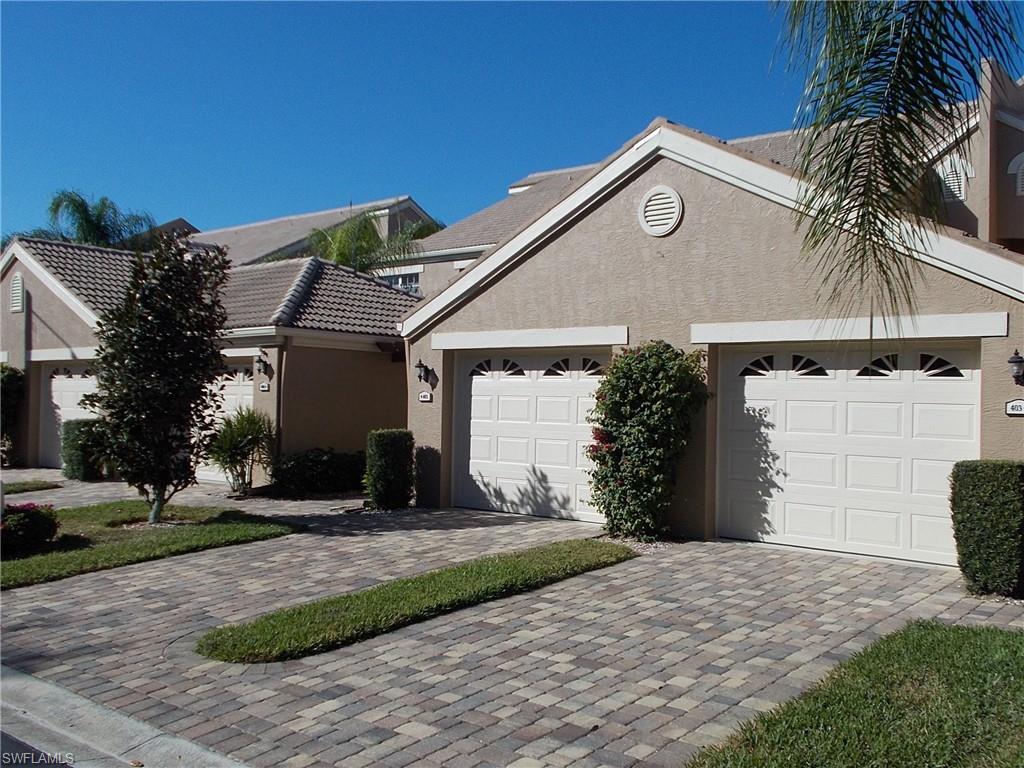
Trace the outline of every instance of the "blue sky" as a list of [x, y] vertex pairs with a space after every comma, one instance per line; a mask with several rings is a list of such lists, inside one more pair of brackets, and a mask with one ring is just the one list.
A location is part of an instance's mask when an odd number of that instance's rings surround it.
[[410, 193], [431, 213], [451, 223], [502, 197], [508, 184], [529, 172], [596, 161], [610, 154], [659, 115], [724, 138], [788, 128], [799, 97], [800, 79], [786, 72], [778, 44], [780, 20], [765, 3], [536, 4], [64, 3], [0, 3], [2, 73], [0, 167], [0, 225], [5, 233], [44, 224], [47, 201], [61, 187], [112, 198], [125, 208], [150, 211], [159, 222], [182, 215], [203, 229]]

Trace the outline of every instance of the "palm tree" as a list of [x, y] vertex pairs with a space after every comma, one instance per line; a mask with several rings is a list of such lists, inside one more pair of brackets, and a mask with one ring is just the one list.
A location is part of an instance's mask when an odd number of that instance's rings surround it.
[[935, 230], [942, 207], [941, 193], [923, 163], [932, 147], [966, 134], [970, 111], [962, 107], [979, 89], [979, 61], [988, 57], [1010, 68], [1020, 56], [1018, 7], [1006, 2], [915, 2], [904, 0], [861, 2], [797, 0], [784, 6], [788, 42], [795, 63], [809, 71], [797, 121], [801, 142], [798, 166], [804, 183], [799, 213], [805, 254], [815, 262], [823, 282], [822, 296], [831, 307], [847, 315], [867, 309], [890, 322], [903, 311], [914, 311], [914, 288], [920, 267], [910, 254], [923, 246]]
[[29, 237], [67, 241], [105, 247], [124, 247], [139, 243], [140, 239], [156, 227], [156, 222], [149, 214], [121, 210], [115, 202], [104, 196], [93, 202], [77, 191], [60, 190], [53, 196], [48, 209], [50, 224], [49, 228], [38, 228], [4, 236], [4, 243], [17, 234]]
[[371, 212], [367, 211], [356, 215], [336, 227], [325, 229], [314, 229], [309, 238], [312, 249], [321, 258], [366, 273], [375, 272], [404, 259], [410, 258], [420, 251], [417, 241], [444, 228], [444, 224], [431, 220], [423, 220], [406, 226], [389, 237], [382, 237], [377, 225], [377, 217]]

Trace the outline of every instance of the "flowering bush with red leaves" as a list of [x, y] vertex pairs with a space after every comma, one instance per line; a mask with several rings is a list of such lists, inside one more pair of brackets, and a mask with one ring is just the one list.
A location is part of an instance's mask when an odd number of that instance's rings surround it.
[[587, 456], [594, 465], [590, 472], [592, 504], [605, 516], [607, 530], [612, 534], [651, 539], [664, 534], [666, 514], [671, 502], [678, 460], [690, 434], [693, 418], [709, 398], [706, 383], [706, 359], [703, 351], [681, 352], [662, 340], [624, 350], [613, 359], [595, 396], [595, 405], [590, 415], [594, 442], [587, 448]]
[[0, 522], [0, 543], [3, 558], [19, 557], [42, 549], [56, 536], [60, 525], [52, 506], [25, 503], [6, 505]]

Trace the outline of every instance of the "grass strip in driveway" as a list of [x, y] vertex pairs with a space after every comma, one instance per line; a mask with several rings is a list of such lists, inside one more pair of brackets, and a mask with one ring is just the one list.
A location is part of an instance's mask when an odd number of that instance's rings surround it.
[[480, 558], [456, 565], [380, 584], [370, 588], [275, 611], [246, 623], [216, 628], [200, 638], [196, 650], [202, 655], [223, 661], [249, 663], [283, 661], [320, 653], [462, 608], [535, 589], [582, 573], [610, 566], [635, 557], [635, 552], [626, 546], [596, 539], [580, 539], [553, 543], [528, 549]]
[[12, 495], [29, 492], [56, 489], [64, 486], [59, 482], [44, 480], [31, 480], [7, 482], [3, 483], [3, 490], [5, 495]]
[[119, 501], [81, 507], [56, 510], [60, 526], [58, 539], [46, 551], [15, 559], [4, 559], [0, 571], [0, 588], [5, 589], [56, 580], [80, 574], [197, 551], [277, 537], [293, 532], [296, 526], [270, 518], [246, 514], [237, 510], [205, 507], [167, 506], [163, 518], [176, 524], [159, 527], [130, 527], [147, 520], [148, 506], [144, 501]]
[[687, 768], [788, 768], [799, 765], [820, 768], [932, 768], [938, 766], [970, 768], [1010, 768], [1024, 765], [1024, 633], [990, 627], [961, 627], [921, 621], [883, 638], [841, 665], [809, 692], [746, 724], [727, 743], [701, 751]]

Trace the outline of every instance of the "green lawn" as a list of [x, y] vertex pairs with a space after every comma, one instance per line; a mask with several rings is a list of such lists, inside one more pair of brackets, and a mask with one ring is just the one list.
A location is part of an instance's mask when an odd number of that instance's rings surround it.
[[43, 480], [25, 480], [23, 481], [16, 481], [7, 483], [3, 483], [3, 490], [5, 495], [11, 495], [28, 492], [54, 489], [62, 487], [62, 483], [58, 482]]
[[56, 510], [60, 525], [59, 535], [49, 551], [17, 559], [4, 560], [0, 572], [0, 588], [4, 589], [60, 579], [79, 574], [196, 551], [277, 537], [293, 532], [294, 526], [274, 519], [244, 514], [236, 510], [203, 507], [167, 506], [163, 518], [170, 521], [194, 521], [196, 523], [166, 527], [125, 529], [123, 525], [146, 521], [149, 507], [144, 501], [120, 501], [82, 507]]
[[1024, 633], [987, 627], [966, 628], [919, 621], [880, 640], [840, 666], [810, 692], [748, 723], [724, 745], [703, 750], [687, 768], [790, 768], [797, 765], [818, 768], [1018, 768], [1024, 765]]
[[581, 539], [554, 543], [529, 549], [487, 557], [405, 578], [383, 583], [371, 588], [272, 612], [247, 623], [216, 628], [200, 638], [196, 648], [200, 654], [223, 661], [255, 663], [288, 660], [320, 653], [462, 608], [506, 596], [524, 592], [586, 572], [613, 565], [635, 557], [635, 552], [626, 546], [596, 539]]

